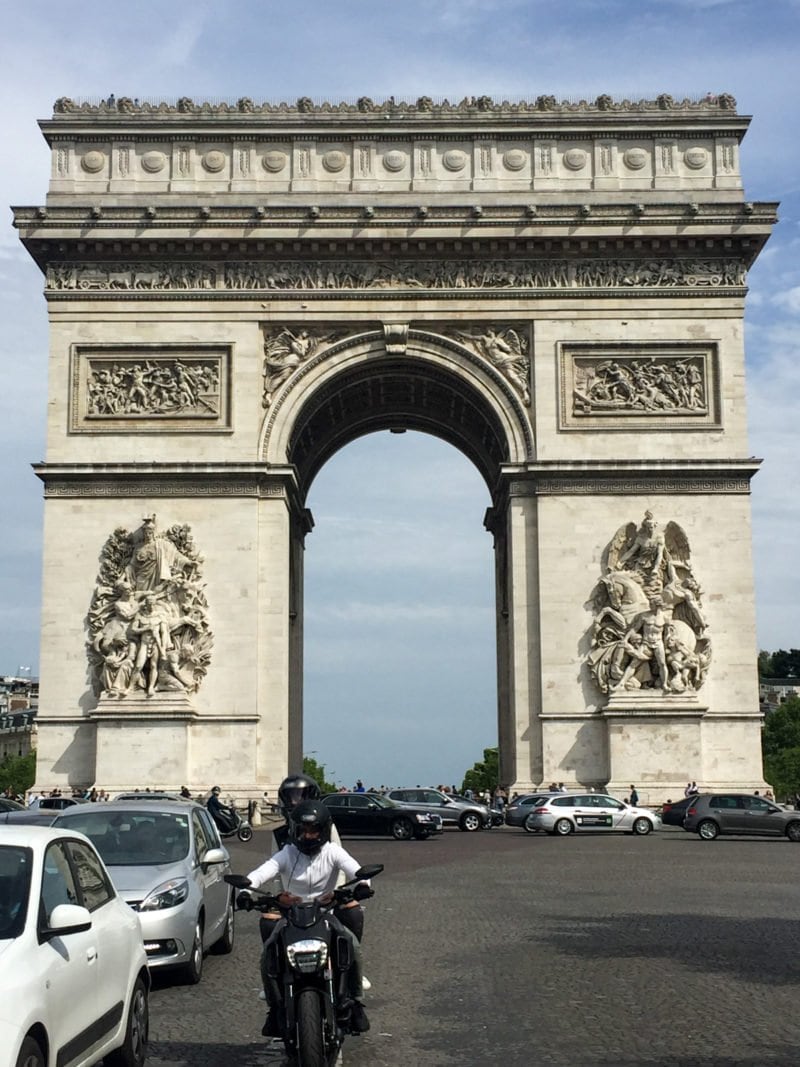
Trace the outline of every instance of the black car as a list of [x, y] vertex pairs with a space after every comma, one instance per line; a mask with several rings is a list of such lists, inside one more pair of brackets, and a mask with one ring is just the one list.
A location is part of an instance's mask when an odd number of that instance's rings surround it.
[[683, 822], [687, 809], [695, 798], [692, 794], [691, 796], [681, 798], [673, 802], [668, 800], [662, 805], [661, 814], [662, 825], [671, 825], [683, 827]]
[[322, 802], [329, 808], [334, 823], [340, 835], [390, 835], [399, 840], [417, 839], [422, 840], [442, 831], [442, 818], [423, 806], [396, 803], [378, 794], [346, 792], [329, 794], [322, 798]]

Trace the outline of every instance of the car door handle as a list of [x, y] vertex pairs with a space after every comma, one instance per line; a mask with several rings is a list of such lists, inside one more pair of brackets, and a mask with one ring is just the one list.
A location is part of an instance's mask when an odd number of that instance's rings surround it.
[[97, 948], [92, 946], [86, 949], [86, 953], [87, 961], [91, 963], [95, 961], [98, 957]]

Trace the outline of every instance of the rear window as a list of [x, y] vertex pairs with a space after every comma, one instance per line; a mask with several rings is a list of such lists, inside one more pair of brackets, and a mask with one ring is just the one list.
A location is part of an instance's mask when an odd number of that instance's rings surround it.
[[566, 807], [573, 807], [575, 798], [571, 796], [562, 796], [554, 798], [550, 801], [551, 806]]

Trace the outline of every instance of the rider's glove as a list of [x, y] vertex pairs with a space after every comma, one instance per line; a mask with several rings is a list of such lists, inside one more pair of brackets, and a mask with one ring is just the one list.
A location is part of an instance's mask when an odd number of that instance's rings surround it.
[[255, 907], [255, 903], [251, 895], [246, 891], [242, 891], [236, 895], [236, 906], [238, 910], [243, 910], [250, 911]]
[[372, 890], [370, 886], [365, 883], [358, 883], [353, 890], [353, 899], [360, 901], [374, 896], [374, 890]]

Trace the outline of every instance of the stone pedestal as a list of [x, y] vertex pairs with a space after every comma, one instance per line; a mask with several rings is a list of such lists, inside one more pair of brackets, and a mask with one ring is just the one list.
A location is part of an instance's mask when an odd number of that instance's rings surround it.
[[179, 700], [171, 693], [157, 693], [149, 698], [126, 697], [124, 711], [119, 710], [119, 703], [107, 697], [102, 698], [91, 718], [96, 725], [96, 781], [112, 784], [119, 790], [177, 788], [186, 783], [190, 766], [190, 729], [197, 716], [185, 694], [180, 694], [185, 700]]

